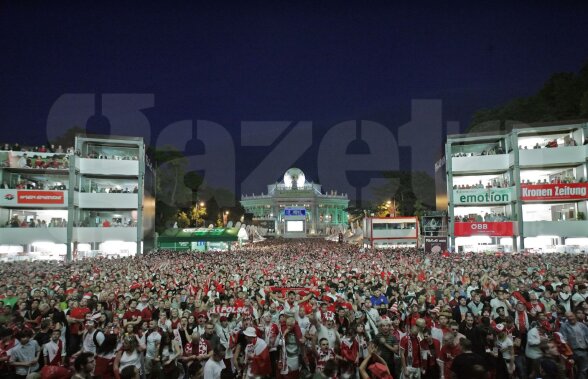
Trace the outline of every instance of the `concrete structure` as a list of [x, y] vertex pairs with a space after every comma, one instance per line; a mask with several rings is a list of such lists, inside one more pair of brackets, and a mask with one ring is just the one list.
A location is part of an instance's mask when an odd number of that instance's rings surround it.
[[267, 194], [255, 195], [242, 195], [241, 204], [247, 212], [253, 214], [254, 221], [269, 221], [275, 224], [275, 234], [287, 237], [304, 237], [308, 235], [318, 234], [322, 235], [329, 234], [336, 230], [345, 230], [348, 226], [348, 216], [347, 211], [349, 200], [346, 194], [339, 194], [335, 192], [323, 193], [320, 184], [307, 182], [304, 173], [296, 168], [291, 168], [285, 173], [282, 182], [267, 185]]
[[419, 247], [419, 222], [417, 217], [410, 216], [404, 217], [365, 217], [363, 220], [363, 238], [364, 245], [373, 248]]
[[[515, 126], [511, 132], [491, 135], [449, 135], [445, 148], [445, 157], [436, 163], [437, 179], [444, 171], [446, 175], [450, 246], [457, 250], [494, 250], [515, 251], [527, 248], [545, 251], [588, 251], [588, 224], [586, 220], [588, 197], [587, 169], [588, 145], [583, 145], [588, 135], [588, 122], [543, 125]], [[444, 195], [438, 193], [438, 199], [443, 199]]]
[[72, 150], [64, 153], [44, 153], [17, 151], [0, 151], [0, 159], [3, 163], [0, 173], [1, 184], [0, 195], [0, 259], [70, 259], [101, 254], [129, 255], [142, 253], [144, 239], [150, 239], [153, 233], [155, 208], [154, 187], [154, 173], [145, 163], [145, 150], [142, 138], [124, 137], [75, 137], [75, 155]]

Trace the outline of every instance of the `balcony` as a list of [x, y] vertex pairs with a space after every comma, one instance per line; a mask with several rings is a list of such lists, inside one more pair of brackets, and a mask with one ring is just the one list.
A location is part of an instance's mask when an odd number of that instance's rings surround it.
[[55, 228], [0, 228], [0, 243], [10, 245], [29, 244], [37, 242], [67, 243], [67, 228], [63, 227]]
[[135, 160], [98, 159], [80, 158], [76, 160], [76, 168], [83, 174], [88, 174], [108, 176], [139, 176], [139, 161]]
[[521, 168], [532, 167], [541, 167], [558, 166], [574, 164], [579, 164], [585, 162], [588, 154], [588, 145], [586, 146], [572, 146], [568, 147], [546, 148], [526, 150], [519, 150], [519, 164]]
[[523, 225], [525, 237], [547, 236], [574, 237], [588, 237], [588, 221], [582, 220], [573, 220], [569, 221], [540, 221], [524, 222]]
[[503, 172], [509, 169], [509, 154], [500, 154], [498, 155], [486, 155], [463, 157], [452, 157], [452, 170], [454, 174], [480, 173]]
[[112, 240], [118, 241], [135, 242], [137, 239], [137, 227], [78, 227], [73, 229], [73, 240], [81, 243], [102, 242]]
[[81, 208], [90, 209], [138, 209], [138, 193], [79, 193], [75, 192], [74, 195], [74, 205], [75, 205]]

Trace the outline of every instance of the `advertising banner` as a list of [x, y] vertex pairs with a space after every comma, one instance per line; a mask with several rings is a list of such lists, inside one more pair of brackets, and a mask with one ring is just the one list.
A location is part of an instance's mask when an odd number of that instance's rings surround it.
[[17, 193], [17, 204], [37, 204], [41, 205], [46, 204], [65, 204], [65, 199], [63, 191], [50, 191], [28, 190], [18, 190]]
[[427, 236], [429, 237], [424, 237], [425, 253], [439, 253], [443, 251], [447, 250], [447, 236]]
[[512, 188], [482, 188], [478, 189], [455, 189], [453, 199], [455, 205], [491, 204], [508, 203], [512, 201]]
[[568, 184], [561, 183], [557, 184], [538, 184], [534, 185], [530, 184], [521, 184], [521, 200], [526, 201], [539, 201], [562, 200], [580, 200], [588, 198], [588, 183], [570, 183]]
[[476, 236], [480, 235], [489, 236], [514, 236], [514, 231], [513, 222], [454, 222], [454, 236], [459, 237]]
[[6, 189], [0, 189], [0, 206], [11, 207], [11, 206], [26, 207], [32, 208], [33, 207], [44, 207], [55, 208], [67, 206], [67, 191], [51, 190], [28, 190]]

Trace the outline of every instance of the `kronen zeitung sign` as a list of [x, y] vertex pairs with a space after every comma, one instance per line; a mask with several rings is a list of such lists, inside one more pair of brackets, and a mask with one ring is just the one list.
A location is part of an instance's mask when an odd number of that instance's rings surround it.
[[521, 185], [521, 199], [524, 200], [579, 200], [587, 198], [588, 190], [588, 183], [571, 183], [565, 184], [559, 183], [557, 184], [536, 184], [538, 185], [524, 184]]
[[511, 188], [482, 188], [478, 189], [458, 189], [454, 190], [454, 204], [486, 204], [509, 203], [512, 198], [512, 192]]

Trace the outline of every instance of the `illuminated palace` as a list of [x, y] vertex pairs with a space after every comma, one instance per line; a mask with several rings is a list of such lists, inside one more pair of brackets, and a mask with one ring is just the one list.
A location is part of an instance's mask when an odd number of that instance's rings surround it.
[[323, 193], [320, 184], [307, 182], [304, 174], [299, 168], [291, 168], [284, 174], [282, 182], [268, 185], [267, 194], [253, 195], [242, 195], [241, 203], [247, 213], [253, 214], [254, 223], [260, 223], [272, 234], [288, 237], [303, 237], [309, 235], [323, 235], [346, 229], [348, 225], [348, 216], [347, 211], [349, 200], [347, 194], [339, 194], [335, 191]]

